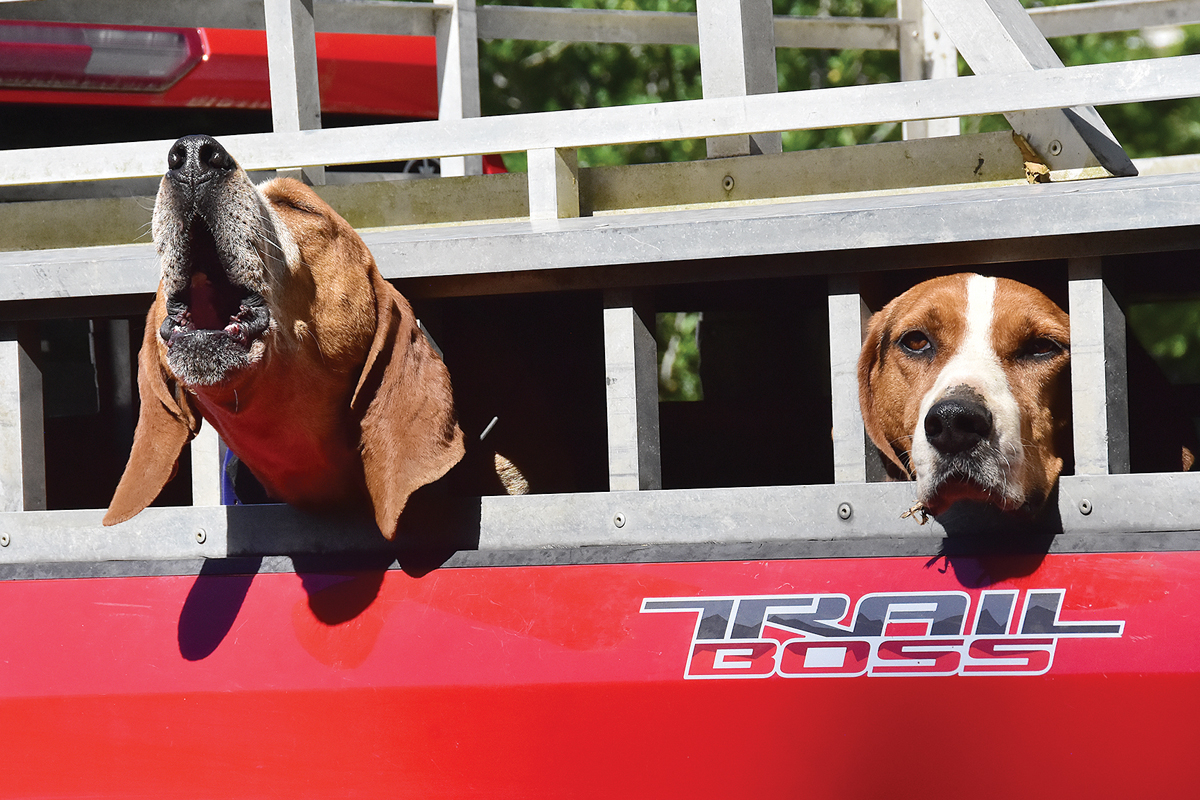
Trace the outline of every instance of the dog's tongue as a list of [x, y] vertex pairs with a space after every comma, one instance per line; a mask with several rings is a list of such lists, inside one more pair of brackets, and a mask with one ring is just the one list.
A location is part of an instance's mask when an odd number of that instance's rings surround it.
[[196, 328], [202, 330], [218, 330], [223, 329], [228, 320], [222, 320], [216, 308], [216, 290], [206, 274], [201, 272], [193, 273], [191, 282], [190, 303], [191, 319]]

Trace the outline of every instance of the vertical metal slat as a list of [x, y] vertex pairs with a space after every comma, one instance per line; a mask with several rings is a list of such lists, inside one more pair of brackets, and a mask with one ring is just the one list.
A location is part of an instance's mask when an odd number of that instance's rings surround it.
[[859, 281], [855, 276], [835, 275], [830, 277], [828, 296], [832, 406], [832, 429], [835, 483], [855, 483], [884, 480], [882, 465], [865, 433], [859, 400], [857, 364], [864, 336], [871, 312], [859, 293]]
[[46, 509], [44, 428], [41, 372], [18, 337], [17, 325], [7, 325], [0, 328], [0, 509], [7, 511]]
[[[313, 0], [264, 0], [273, 129], [278, 132], [292, 132], [321, 128], [321, 118], [313, 10]], [[306, 166], [298, 170], [280, 170], [280, 174], [298, 178], [312, 185], [324, 184], [324, 166]]]
[[[933, 16], [925, 7], [924, 0], [899, 0], [899, 16], [907, 24], [900, 26], [898, 43], [902, 81], [926, 80], [957, 77], [958, 71], [957, 49]], [[960, 120], [955, 118], [907, 121], [902, 123], [904, 140], [954, 135], [960, 134]]]
[[604, 299], [604, 327], [610, 487], [611, 491], [651, 490], [662, 487], [659, 432], [657, 373], [657, 350], [654, 332], [654, 316], [646, 295], [626, 290], [607, 290]]
[[577, 150], [571, 149], [543, 148], [528, 151], [528, 185], [530, 218], [536, 220], [556, 219], [578, 217], [580, 212]]
[[[707, 98], [732, 97], [777, 92], [774, 21], [771, 0], [698, 0], [697, 13], [703, 95]], [[743, 136], [715, 137], [707, 139], [707, 154], [709, 158], [764, 153], [779, 153], [782, 149], [780, 132], [771, 132]]]
[[220, 438], [213, 426], [205, 424], [190, 444], [192, 465], [192, 505], [197, 506], [221, 506], [222, 461], [223, 449]]
[[[478, 48], [476, 6], [475, 0], [435, 0], [434, 6], [443, 10], [435, 18], [439, 96], [439, 120], [453, 120], [477, 117], [481, 115], [478, 70]], [[445, 158], [441, 159], [441, 174], [445, 176], [482, 175], [482, 158], [478, 156]]]
[[1093, 475], [1127, 473], [1130, 469], [1130, 449], [1128, 425], [1128, 389], [1126, 373], [1125, 318], [1104, 281], [1101, 259], [1094, 257], [1069, 260], [1069, 310], [1071, 321], [1071, 375], [1076, 475]]

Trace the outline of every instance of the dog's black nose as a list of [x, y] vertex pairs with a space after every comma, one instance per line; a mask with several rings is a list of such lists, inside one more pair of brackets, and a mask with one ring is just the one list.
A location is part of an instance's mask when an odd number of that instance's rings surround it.
[[237, 164], [220, 143], [210, 136], [204, 135], [192, 135], [181, 138], [174, 143], [168, 154], [168, 174], [174, 178], [179, 178], [190, 183], [196, 183], [236, 169]]
[[944, 454], [966, 453], [991, 434], [993, 426], [992, 414], [982, 403], [970, 397], [952, 396], [940, 400], [931, 407], [924, 420], [925, 437], [933, 447]]

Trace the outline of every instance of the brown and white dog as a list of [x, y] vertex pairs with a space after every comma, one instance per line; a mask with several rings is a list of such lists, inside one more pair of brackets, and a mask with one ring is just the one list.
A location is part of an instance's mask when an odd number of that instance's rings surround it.
[[890, 477], [917, 481], [918, 509], [935, 516], [962, 500], [986, 503], [1007, 512], [1037, 512], [1047, 499], [1063, 468], [1063, 435], [1069, 432], [1069, 394], [1067, 387], [1070, 338], [1069, 316], [1040, 291], [1015, 281], [970, 274], [958, 274], [922, 282], [898, 297], [872, 317], [858, 364], [861, 409], [868, 434], [884, 456]]
[[207, 419], [273, 498], [306, 509], [369, 508], [382, 534], [391, 539], [410, 493], [442, 476], [463, 457], [463, 437], [456, 420], [448, 371], [419, 328], [409, 303], [381, 276], [368, 249], [352, 227], [301, 182], [280, 178], [255, 187], [227, 151], [210, 136], [188, 136], [173, 144], [153, 215], [153, 237], [162, 265], [162, 278], [148, 318], [139, 359], [140, 414], [130, 459], [104, 519], [107, 526], [127, 520], [151, 503], [171, 476], [182, 449]]

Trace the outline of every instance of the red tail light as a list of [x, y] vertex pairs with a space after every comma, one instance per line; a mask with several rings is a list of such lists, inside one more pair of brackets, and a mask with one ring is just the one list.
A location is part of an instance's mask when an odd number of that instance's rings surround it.
[[205, 55], [203, 38], [197, 29], [83, 25], [79, 24], [0, 21], [0, 86], [12, 88], [93, 89], [97, 90], [154, 92], [166, 90], [199, 62]]

